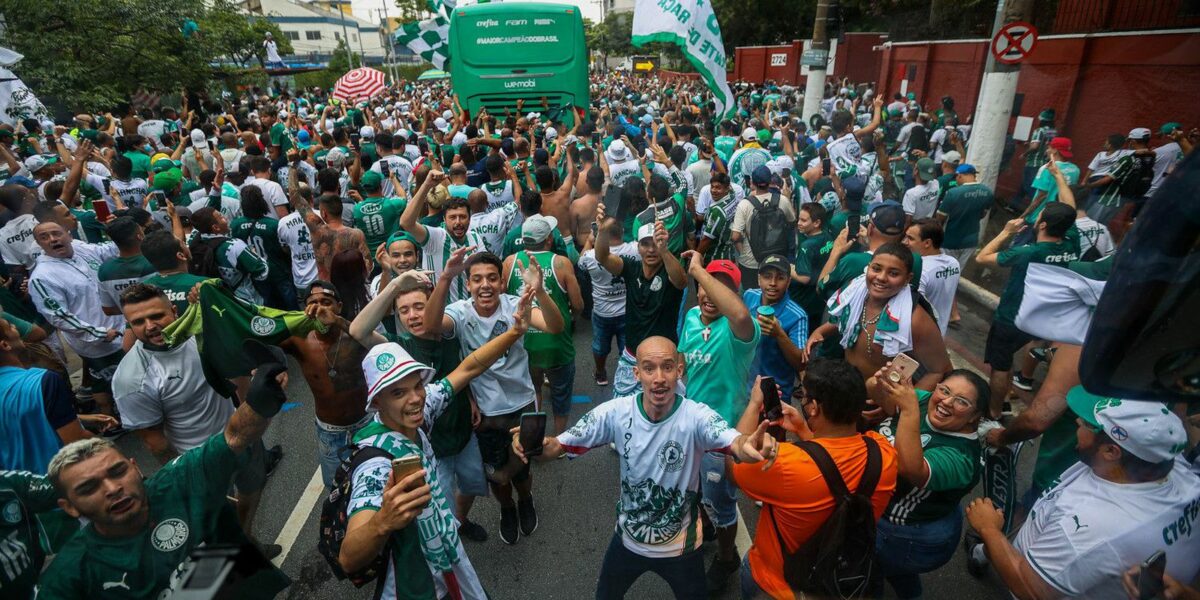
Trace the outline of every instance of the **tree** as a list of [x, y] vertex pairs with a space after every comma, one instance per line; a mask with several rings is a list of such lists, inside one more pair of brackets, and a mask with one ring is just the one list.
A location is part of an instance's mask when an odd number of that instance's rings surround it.
[[[140, 89], [162, 93], [176, 93], [182, 88], [197, 90], [207, 88], [214, 79], [243, 71], [261, 50], [262, 33], [272, 29], [282, 52], [290, 52], [290, 43], [273, 24], [261, 20], [250, 22], [231, 0], [44, 0], [0, 0], [0, 14], [4, 15], [6, 26], [0, 34], [0, 44], [25, 56], [13, 69], [37, 95], [50, 100], [55, 100], [72, 110], [108, 110], [123, 102]], [[183, 29], [194, 24], [198, 29], [185, 35]]]

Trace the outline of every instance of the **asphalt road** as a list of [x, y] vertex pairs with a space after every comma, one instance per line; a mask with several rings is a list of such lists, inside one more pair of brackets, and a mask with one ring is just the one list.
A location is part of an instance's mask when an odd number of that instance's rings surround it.
[[[540, 524], [535, 533], [508, 547], [498, 538], [499, 511], [494, 499], [478, 499], [470, 517], [487, 528], [490, 538], [484, 543], [464, 542], [471, 560], [491, 598], [583, 599], [593, 597], [601, 560], [612, 535], [619, 484], [617, 455], [606, 449], [597, 449], [578, 459], [534, 464], [534, 493]], [[295, 363], [291, 364], [289, 399], [297, 405], [276, 417], [266, 435], [268, 445], [281, 444], [287, 454], [268, 484], [253, 530], [257, 539], [284, 544], [286, 553], [281, 566], [294, 582], [281, 598], [348, 600], [371, 598], [371, 586], [359, 590], [347, 582], [336, 581], [316, 549], [321, 501], [311, 394]], [[949, 564], [923, 578], [927, 598], [1006, 598], [994, 574], [978, 581], [966, 573], [961, 551]], [[970, 353], [981, 354], [991, 313], [968, 302], [960, 305], [964, 320], [962, 329], [951, 330], [952, 361], [958, 366], [980, 369], [981, 363]], [[578, 364], [571, 421], [611, 396], [611, 387], [598, 388], [591, 379], [590, 327], [577, 329], [575, 340]], [[628, 598], [670, 599], [668, 586], [651, 573], [641, 578], [630, 591]], [[740, 537], [742, 554], [748, 548], [760, 509], [743, 497], [738, 504], [749, 534]], [[157, 464], [133, 436], [125, 436], [118, 444], [145, 466]], [[1027, 447], [1020, 464], [1021, 491], [1027, 487], [1036, 449]], [[738, 599], [737, 583], [734, 577], [722, 598]], [[713, 544], [705, 545], [706, 565], [711, 559]]]

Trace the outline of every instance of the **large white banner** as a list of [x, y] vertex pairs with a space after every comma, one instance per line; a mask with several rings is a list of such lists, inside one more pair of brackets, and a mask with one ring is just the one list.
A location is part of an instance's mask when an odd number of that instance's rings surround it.
[[632, 43], [639, 47], [651, 42], [664, 42], [678, 45], [714, 94], [718, 119], [722, 118], [735, 109], [735, 101], [726, 79], [726, 58], [719, 24], [709, 0], [638, 0], [635, 9], [632, 31]]

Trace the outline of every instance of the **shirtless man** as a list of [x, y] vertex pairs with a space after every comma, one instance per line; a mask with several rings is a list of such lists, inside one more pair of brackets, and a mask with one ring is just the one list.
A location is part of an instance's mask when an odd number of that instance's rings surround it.
[[580, 248], [586, 247], [591, 237], [591, 226], [594, 222], [605, 178], [603, 170], [598, 166], [592, 166], [585, 174], [582, 187], [587, 191], [572, 202], [569, 207], [571, 219], [570, 223], [575, 243]]
[[305, 312], [309, 317], [317, 319], [328, 328], [324, 334], [314, 331], [304, 336], [292, 336], [279, 345], [299, 362], [305, 380], [313, 393], [317, 423], [318, 457], [325, 486], [330, 486], [340, 461], [348, 456], [347, 449], [355, 432], [370, 422], [370, 415], [366, 413], [366, 383], [360, 363], [368, 351], [350, 335], [350, 323], [340, 316], [342, 305], [338, 293], [331, 283], [318, 279], [312, 284], [306, 297]]
[[342, 217], [343, 204], [340, 197], [335, 194], [324, 194], [317, 199], [321, 216], [324, 222], [312, 229], [312, 240], [318, 263], [318, 278], [326, 281], [330, 279], [331, 258], [343, 250], [357, 248], [368, 260], [372, 255], [367, 246], [364, 234], [359, 230], [344, 224]]
[[556, 218], [559, 231], [567, 244], [573, 243], [571, 227], [572, 223], [569, 207], [571, 192], [578, 176], [571, 153], [567, 152], [567, 178], [556, 188], [552, 188], [557, 177], [553, 167], [547, 166], [538, 167], [535, 172], [535, 178], [542, 197], [542, 215]]

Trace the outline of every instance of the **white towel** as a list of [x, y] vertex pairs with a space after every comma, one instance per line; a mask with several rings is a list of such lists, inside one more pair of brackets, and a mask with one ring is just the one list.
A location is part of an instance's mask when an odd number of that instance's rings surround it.
[[[884, 355], [889, 357], [912, 350], [912, 338], [911, 331], [913, 307], [911, 290], [907, 287], [890, 299], [876, 325], [873, 342], [882, 345]], [[841, 337], [840, 343], [843, 348], [851, 348], [856, 341], [861, 328], [862, 311], [867, 297], [866, 275], [860, 275], [832, 297], [828, 303], [830, 317], [838, 326]], [[891, 323], [884, 323], [890, 319]]]

